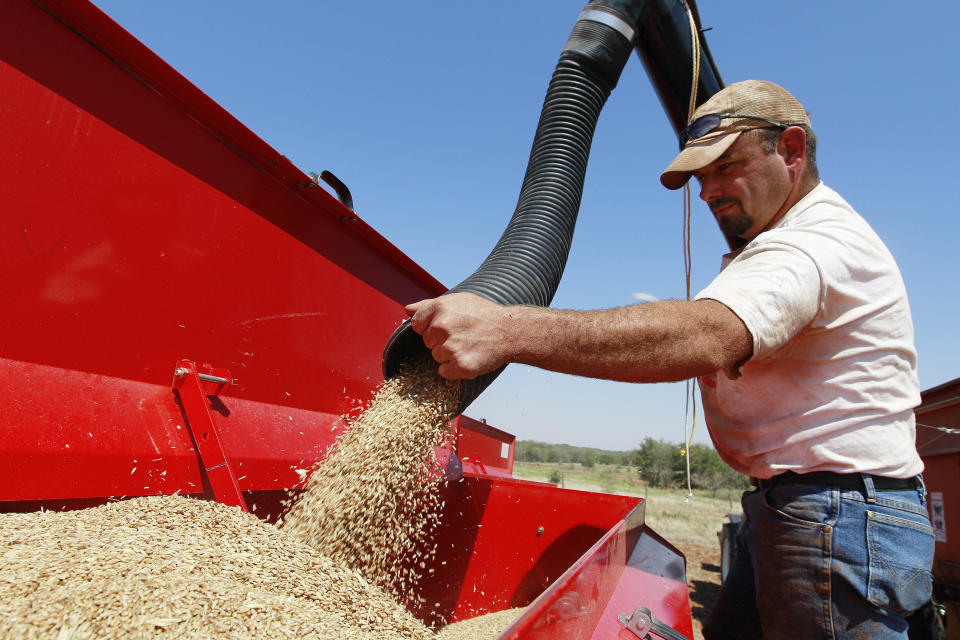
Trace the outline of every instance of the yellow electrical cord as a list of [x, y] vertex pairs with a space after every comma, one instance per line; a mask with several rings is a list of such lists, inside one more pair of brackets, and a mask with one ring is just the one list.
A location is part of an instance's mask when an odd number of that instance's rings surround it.
[[[685, 458], [688, 498], [692, 497], [690, 459], [688, 453], [692, 445], [696, 427], [696, 382], [689, 378], [686, 382], [685, 397], [684, 433], [685, 448], [681, 449], [681, 455]], [[691, 295], [691, 275], [692, 265], [691, 242], [691, 195], [688, 180], [683, 189], [682, 237], [686, 298], [689, 302]], [[690, 27], [692, 56], [692, 81], [687, 121], [691, 119], [696, 108], [700, 69], [700, 48], [699, 35], [694, 16], [689, 6], [685, 1], [684, 6], [687, 12]], [[688, 424], [692, 424], [688, 439], [686, 433]], [[692, 423], [689, 417], [692, 407]]]

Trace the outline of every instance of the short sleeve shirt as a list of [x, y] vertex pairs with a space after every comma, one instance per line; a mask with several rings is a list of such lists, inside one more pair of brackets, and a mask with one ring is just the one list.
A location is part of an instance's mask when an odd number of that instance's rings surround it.
[[915, 448], [914, 408], [920, 401], [911, 315], [904, 283], [892, 255], [869, 225], [835, 192], [821, 183], [789, 210], [772, 228], [762, 233], [735, 254], [726, 255], [720, 275], [695, 298], [717, 300], [732, 310], [745, 324], [753, 339], [753, 355], [737, 370], [700, 378], [700, 384], [707, 423], [718, 452], [736, 470], [763, 479], [790, 470], [800, 473], [813, 471], [864, 472], [893, 477], [910, 477], [924, 468]]

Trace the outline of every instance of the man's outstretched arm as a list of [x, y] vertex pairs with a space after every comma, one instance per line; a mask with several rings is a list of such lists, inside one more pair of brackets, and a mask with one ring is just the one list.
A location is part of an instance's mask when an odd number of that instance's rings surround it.
[[424, 342], [440, 365], [440, 375], [451, 379], [474, 378], [512, 361], [555, 371], [583, 376], [633, 382], [675, 381], [728, 369], [747, 360], [752, 353], [752, 337], [739, 317], [723, 304], [712, 300], [686, 301], [664, 301], [598, 311], [570, 311], [528, 306], [502, 306], [470, 293], [456, 293], [407, 305], [413, 329], [422, 335]]

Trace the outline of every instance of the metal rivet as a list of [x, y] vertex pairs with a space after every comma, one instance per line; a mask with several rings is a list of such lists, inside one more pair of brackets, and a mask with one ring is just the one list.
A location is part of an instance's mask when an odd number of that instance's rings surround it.
[[545, 530], [543, 526], [539, 526], [537, 530], [537, 536], [542, 536]]
[[827, 533], [831, 532], [832, 528], [830, 525], [823, 525], [822, 530], [823, 532]]

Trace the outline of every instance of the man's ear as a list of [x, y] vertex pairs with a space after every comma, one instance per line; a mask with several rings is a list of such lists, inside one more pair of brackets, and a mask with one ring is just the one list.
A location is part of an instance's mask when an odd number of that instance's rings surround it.
[[797, 175], [802, 169], [805, 164], [806, 158], [806, 132], [801, 126], [790, 126], [782, 132], [777, 147], [777, 151], [784, 160], [786, 166], [792, 175]]

